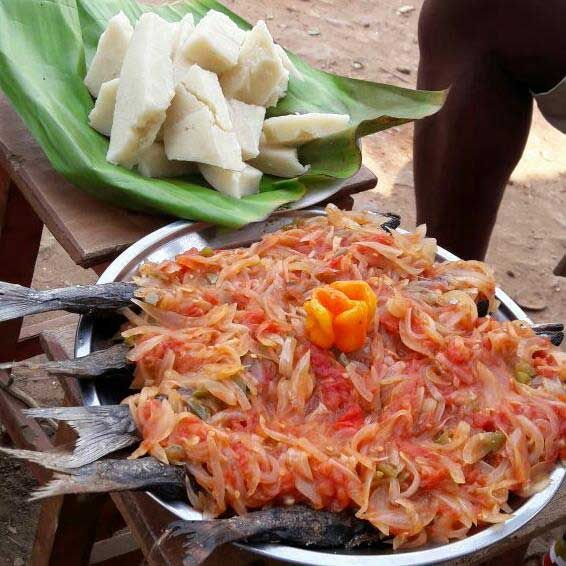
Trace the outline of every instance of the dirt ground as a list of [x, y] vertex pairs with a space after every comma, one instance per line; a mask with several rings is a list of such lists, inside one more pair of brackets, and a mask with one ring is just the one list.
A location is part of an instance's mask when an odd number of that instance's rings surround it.
[[[410, 6], [399, 0], [262, 0], [228, 0], [227, 5], [249, 20], [265, 19], [277, 41], [318, 67], [336, 73], [409, 87], [415, 87], [418, 61], [417, 22], [422, 0], [411, 0]], [[537, 311], [529, 313], [535, 321], [566, 321], [566, 279], [552, 275], [552, 270], [566, 251], [566, 136], [554, 131], [535, 110], [533, 126], [526, 151], [508, 186], [487, 259], [496, 269], [500, 285], [523, 305], [536, 307]], [[412, 126], [402, 126], [367, 138], [363, 144], [364, 161], [379, 177], [378, 188], [363, 196], [359, 204], [399, 212], [407, 229], [415, 225], [412, 165]], [[0, 566], [20, 566], [27, 562], [37, 520], [38, 505], [26, 503], [26, 499], [35, 484], [24, 465], [0, 456]], [[76, 267], [52, 236], [45, 232], [38, 262], [34, 284], [39, 288], [50, 288], [69, 284], [94, 282], [97, 278], [93, 272]], [[60, 397], [56, 383], [31, 384], [28, 391], [44, 404], [56, 404]], [[548, 542], [541, 540], [530, 552], [543, 550]]]

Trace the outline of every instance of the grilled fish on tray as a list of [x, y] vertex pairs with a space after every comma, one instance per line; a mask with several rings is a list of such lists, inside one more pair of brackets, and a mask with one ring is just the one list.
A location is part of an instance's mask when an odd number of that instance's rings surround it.
[[[219, 543], [261, 536], [303, 545], [328, 546], [330, 531], [337, 545], [388, 537], [395, 549], [464, 537], [473, 524], [487, 525], [507, 519], [509, 493], [527, 496], [537, 491], [564, 451], [566, 356], [553, 346], [564, 337], [561, 323], [531, 327], [518, 321], [497, 321], [486, 314], [496, 309], [494, 276], [486, 265], [475, 261], [435, 262], [436, 245], [419, 228], [413, 235], [389, 231], [371, 213], [345, 213], [329, 206], [327, 216], [306, 220], [268, 235], [248, 248], [190, 250], [160, 264], [144, 264], [132, 283], [42, 293], [8, 286], [0, 298], [0, 318], [63, 307], [84, 311], [123, 309], [122, 343], [73, 361], [11, 364], [15, 372], [41, 367], [51, 373], [110, 380], [116, 371], [132, 372], [134, 393], [117, 406], [41, 409], [28, 412], [29, 416], [67, 420], [79, 434], [74, 452], [48, 454], [3, 449], [14, 456], [31, 460], [56, 471], [55, 479], [36, 494], [38, 498], [62, 493], [156, 488], [184, 489], [192, 506], [214, 517], [233, 511], [243, 516], [188, 524], [175, 530], [186, 534], [192, 562], [202, 560]], [[100, 460], [111, 453], [134, 448], [129, 460]], [[297, 517], [323, 529], [296, 531]]]

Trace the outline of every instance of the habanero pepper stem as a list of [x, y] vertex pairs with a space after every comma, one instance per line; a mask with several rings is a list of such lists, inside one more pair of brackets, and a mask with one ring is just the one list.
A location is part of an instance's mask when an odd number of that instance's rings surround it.
[[305, 329], [308, 339], [316, 345], [324, 349], [329, 349], [334, 346], [343, 352], [349, 353], [359, 349], [364, 345], [376, 308], [377, 299], [371, 287], [365, 281], [339, 281], [326, 286], [317, 287], [313, 292], [312, 299], [306, 302], [304, 306], [307, 316], [305, 323]]

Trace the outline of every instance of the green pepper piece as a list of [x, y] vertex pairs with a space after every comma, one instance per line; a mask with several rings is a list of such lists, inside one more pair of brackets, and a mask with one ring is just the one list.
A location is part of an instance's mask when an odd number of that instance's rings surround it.
[[506, 439], [506, 435], [501, 431], [497, 431], [490, 434], [486, 441], [487, 442], [491, 452], [497, 451], [505, 445]]
[[536, 370], [534, 369], [530, 363], [525, 360], [521, 360], [516, 364], [515, 369], [515, 371], [519, 371], [525, 373], [526, 373], [531, 377], [532, 377], [536, 374]]
[[451, 440], [451, 433], [448, 431], [442, 431], [434, 440], [434, 442], [440, 444], [440, 445], [444, 445], [448, 444]]
[[376, 467], [377, 471], [381, 472], [384, 476], [391, 478], [396, 478], [398, 475], [398, 470], [392, 465], [384, 462], [382, 463], [378, 463]]
[[205, 398], [209, 396], [209, 392], [207, 390], [203, 389], [198, 389], [193, 392], [193, 398], [197, 399], [201, 399]]
[[193, 398], [188, 400], [188, 404], [190, 411], [201, 419], [201, 420], [206, 421], [211, 417], [211, 413], [209, 409], [205, 405], [201, 403], [197, 400]]
[[527, 373], [522, 371], [516, 371], [515, 373], [515, 377], [516, 381], [522, 384], [529, 384], [531, 380], [531, 376]]

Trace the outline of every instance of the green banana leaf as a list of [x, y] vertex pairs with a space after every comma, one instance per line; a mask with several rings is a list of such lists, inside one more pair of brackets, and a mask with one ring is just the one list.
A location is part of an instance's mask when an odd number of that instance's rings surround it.
[[83, 82], [87, 64], [93, 57], [99, 38], [109, 19], [121, 9], [134, 23], [143, 11], [153, 11], [170, 21], [178, 20], [190, 11], [198, 21], [210, 8], [223, 11], [245, 30], [251, 26], [214, 0], [187, 0], [168, 5], [152, 6], [139, 4], [133, 0], [0, 0], [0, 86], [43, 149], [55, 169], [80, 188], [105, 201], [135, 210], [163, 213], [187, 219], [203, 220], [233, 228], [263, 218], [280, 206], [301, 198], [310, 184], [319, 183], [322, 175], [330, 181], [354, 175], [361, 165], [361, 154], [357, 143], [358, 137], [436, 113], [443, 104], [445, 93], [417, 91], [336, 76], [314, 69], [294, 55], [289, 54], [303, 76], [303, 80], [291, 78], [287, 96], [271, 111], [270, 116], [310, 111], [346, 113], [352, 117], [352, 127], [341, 134], [312, 142], [300, 148], [301, 161], [312, 164], [309, 174], [296, 179], [284, 180], [264, 175], [260, 193], [240, 200], [225, 196], [211, 189], [199, 175], [180, 179], [147, 179], [135, 172], [108, 163], [105, 158], [109, 141], [89, 127], [87, 117], [94, 104]]

